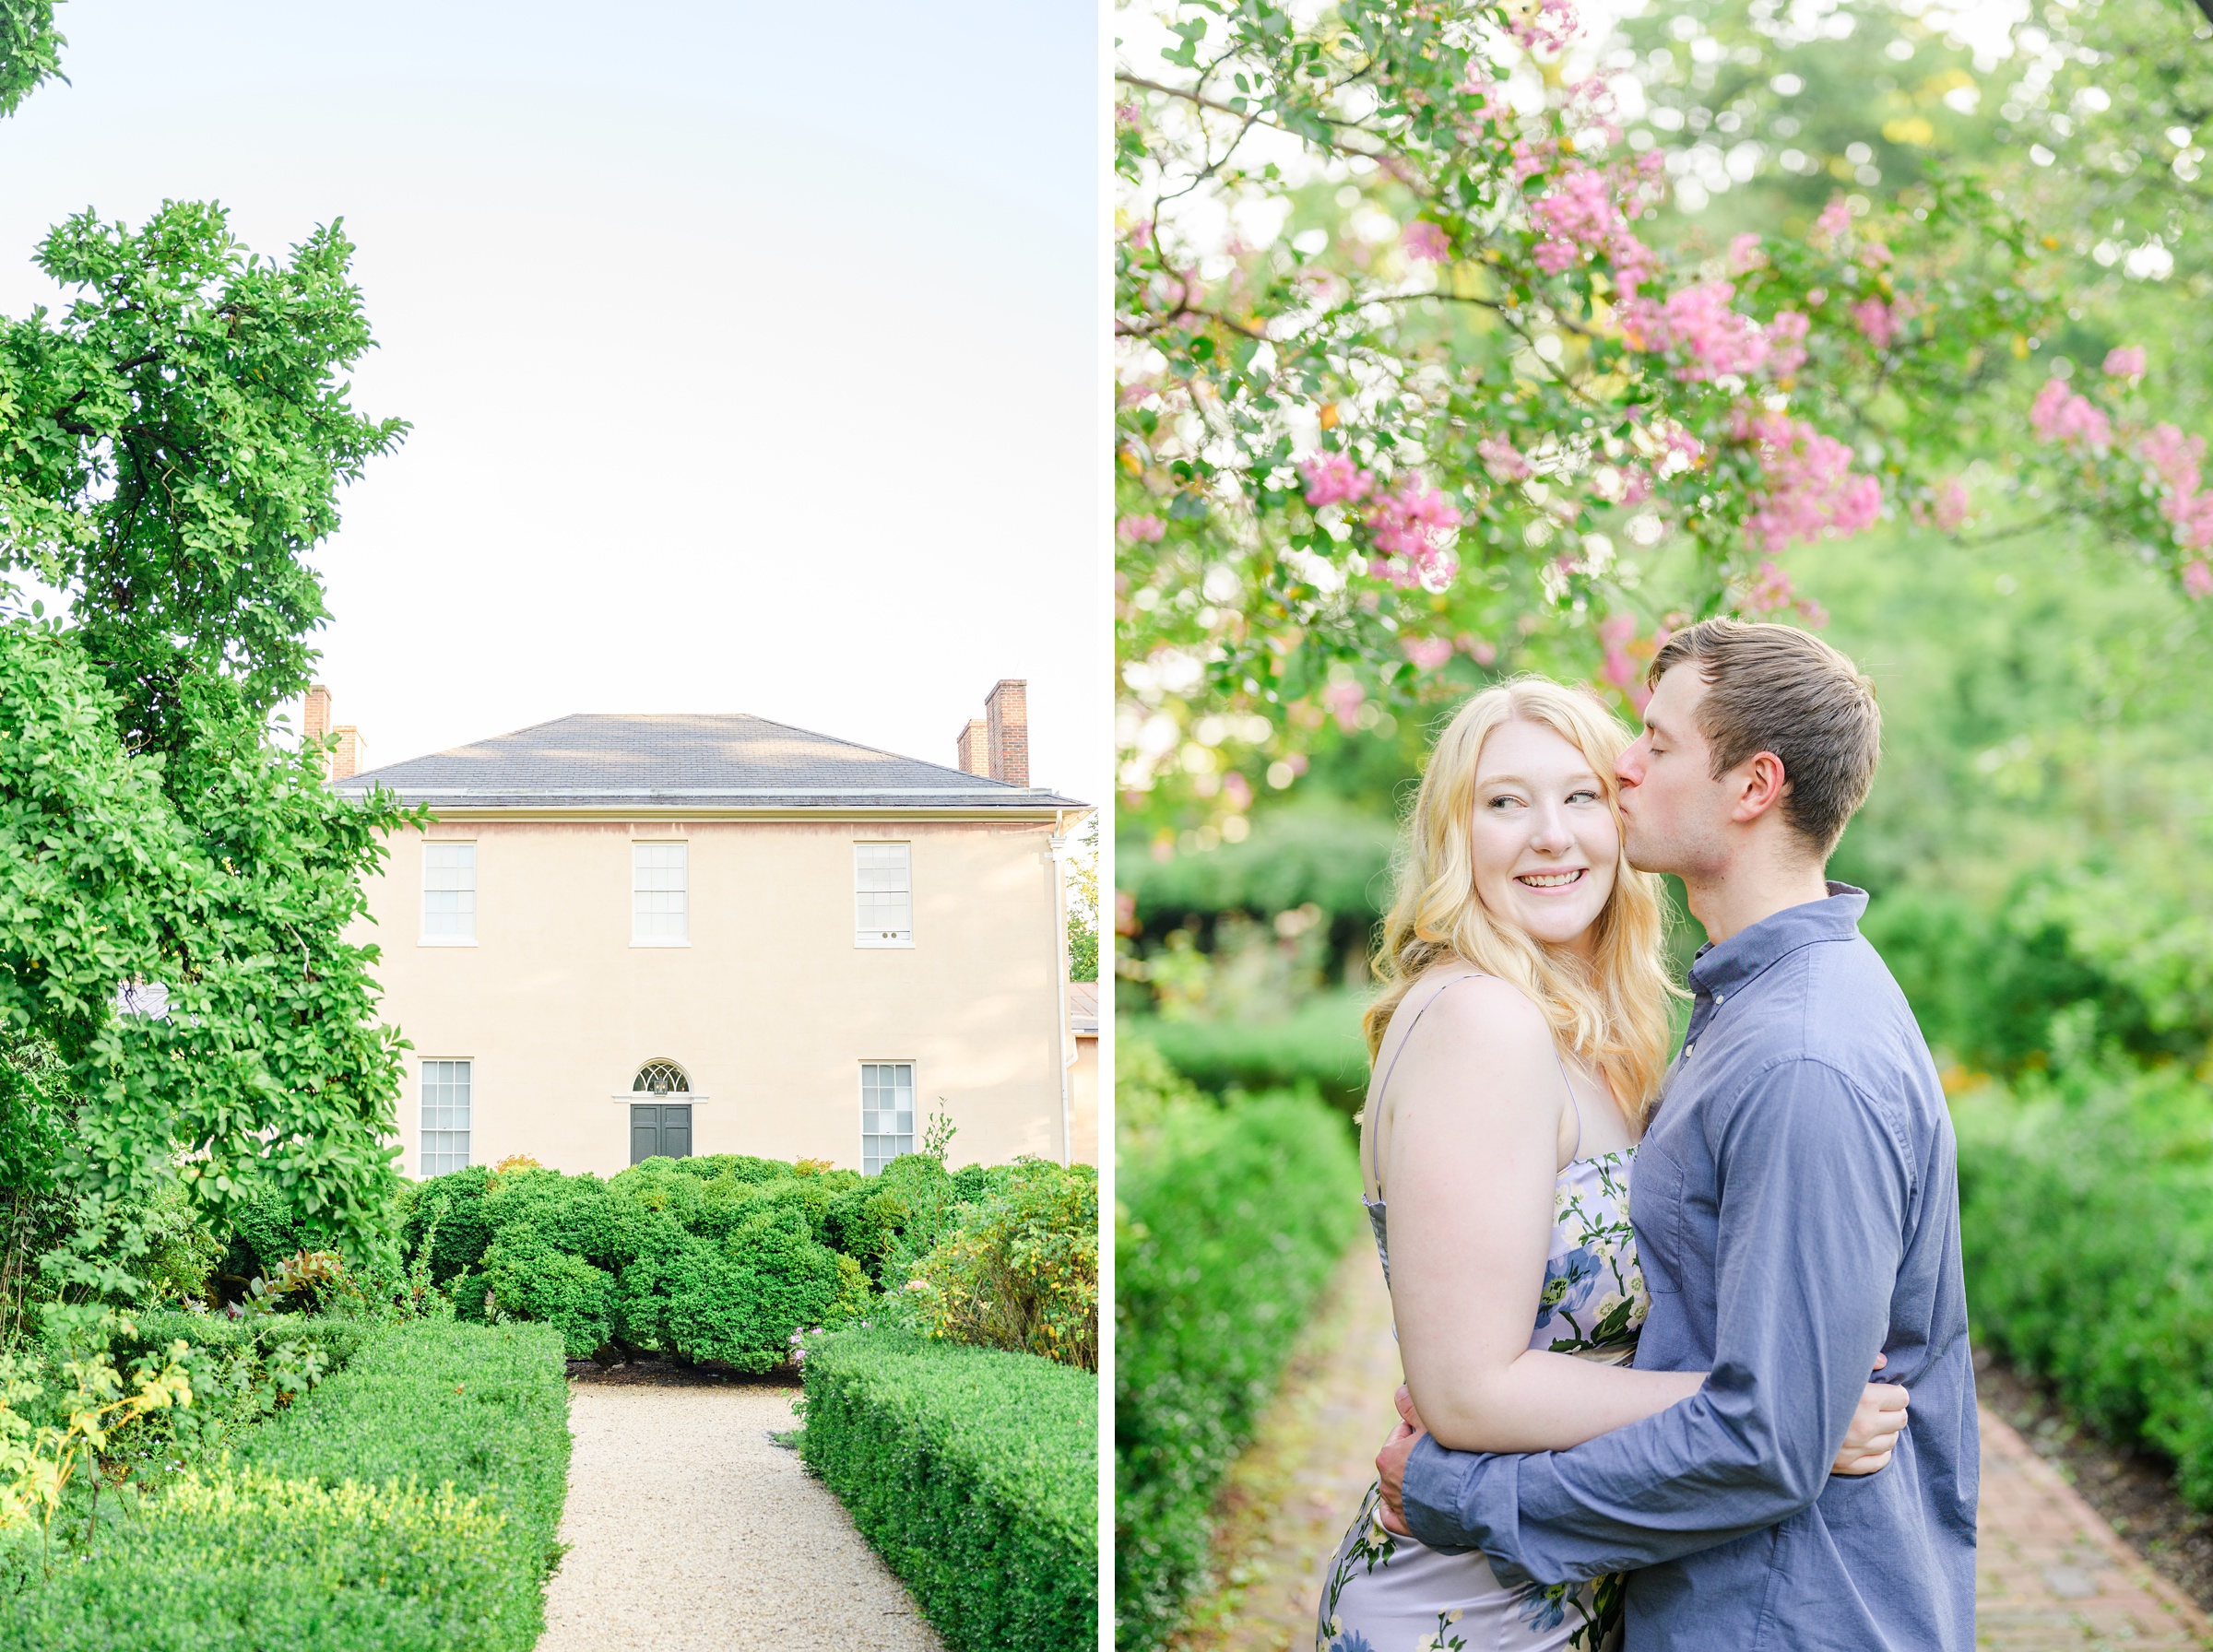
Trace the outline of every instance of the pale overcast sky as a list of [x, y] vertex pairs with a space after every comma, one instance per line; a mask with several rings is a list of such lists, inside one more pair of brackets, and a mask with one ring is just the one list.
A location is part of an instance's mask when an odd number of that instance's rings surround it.
[[27, 260], [46, 227], [86, 206], [137, 223], [165, 197], [221, 200], [249, 247], [279, 254], [320, 222], [343, 216], [379, 346], [355, 374], [357, 407], [414, 421], [408, 442], [347, 492], [344, 526], [320, 554], [335, 620], [321, 640], [337, 721], [361, 725], [373, 766], [580, 711], [746, 711], [941, 762], [997, 678], [1029, 678], [1035, 781], [1101, 801], [1108, 768], [1097, 441], [1098, 18], [1093, 0], [854, 0], [843, 5], [352, 3], [72, 0], [59, 7], [70, 85], [47, 85], [0, 125], [0, 314], [56, 299]]

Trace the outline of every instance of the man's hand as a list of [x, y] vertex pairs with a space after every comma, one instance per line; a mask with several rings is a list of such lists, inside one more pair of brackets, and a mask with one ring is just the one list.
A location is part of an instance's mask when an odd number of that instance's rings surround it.
[[[1909, 1391], [1899, 1385], [1870, 1383], [1865, 1389], [1845, 1439], [1831, 1467], [1832, 1475], [1864, 1476], [1876, 1472], [1890, 1462], [1899, 1435], [1908, 1424]], [[1887, 1364], [1887, 1356], [1877, 1353], [1874, 1367], [1878, 1371]]]
[[1381, 1487], [1381, 1506], [1378, 1517], [1386, 1529], [1403, 1538], [1413, 1535], [1404, 1521], [1402, 1504], [1403, 1478], [1407, 1462], [1416, 1443], [1427, 1432], [1414, 1405], [1409, 1387], [1402, 1383], [1393, 1397], [1402, 1421], [1379, 1453], [1377, 1466]]

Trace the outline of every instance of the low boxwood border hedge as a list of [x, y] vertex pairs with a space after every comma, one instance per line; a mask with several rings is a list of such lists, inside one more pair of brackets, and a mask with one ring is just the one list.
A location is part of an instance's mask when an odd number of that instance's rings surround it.
[[948, 1645], [970, 1652], [1021, 1646], [1029, 1652], [1092, 1652], [1097, 1642], [1097, 1377], [1037, 1356], [953, 1345], [882, 1328], [849, 1330], [811, 1340], [806, 1360], [803, 1459], [833, 1489]]
[[548, 1326], [478, 1327], [442, 1320], [368, 1330], [346, 1367], [272, 1420], [247, 1432], [224, 1468], [185, 1477], [149, 1497], [128, 1518], [111, 1513], [81, 1555], [31, 1529], [0, 1542], [0, 1652], [528, 1652], [542, 1630], [542, 1585], [553, 1564], [570, 1449], [560, 1335]]
[[1134, 1652], [1161, 1646], [1206, 1576], [1213, 1499], [1225, 1470], [1249, 1437], [1321, 1291], [1362, 1231], [1356, 1152], [1344, 1117], [1310, 1095], [1270, 1095], [1222, 1108], [1178, 1092], [1155, 1052], [1125, 1044], [1119, 1102], [1126, 1120], [1118, 1151], [1116, 1265], [1116, 1600], [1118, 1646]]

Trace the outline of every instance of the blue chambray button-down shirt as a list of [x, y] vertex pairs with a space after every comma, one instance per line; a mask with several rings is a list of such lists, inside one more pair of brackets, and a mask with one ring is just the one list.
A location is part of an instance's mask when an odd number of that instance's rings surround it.
[[[1700, 1392], [1661, 1413], [1565, 1452], [1502, 1456], [1450, 1452], [1426, 1437], [1411, 1456], [1403, 1491], [1408, 1527], [1432, 1546], [1482, 1549], [1509, 1586], [1627, 1571], [1628, 1651], [1971, 1652], [1979, 1450], [1959, 1233], [1954, 1137], [1936, 1072], [1904, 997], [1857, 926], [1865, 893], [1833, 882], [1828, 898], [1785, 910], [1701, 952], [1690, 973], [1695, 1005], [1683, 1050], [1635, 1162], [1630, 1210], [1652, 1305], [1635, 1356], [1639, 1368], [1711, 1372]], [[1889, 1360], [1881, 1376], [1911, 1389], [1910, 1423], [1889, 1465], [1870, 1478], [1828, 1474], [1878, 1351]]]

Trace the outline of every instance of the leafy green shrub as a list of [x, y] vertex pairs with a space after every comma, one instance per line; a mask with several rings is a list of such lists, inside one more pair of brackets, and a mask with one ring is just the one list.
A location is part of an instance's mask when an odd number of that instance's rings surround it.
[[995, 1189], [964, 1209], [954, 1229], [914, 1268], [906, 1288], [915, 1294], [929, 1335], [955, 1341], [1040, 1355], [1095, 1372], [1098, 1353], [1098, 1203], [1096, 1170], [1085, 1165], [1063, 1166], [1034, 1159], [1018, 1162]]
[[488, 1329], [427, 1319], [398, 1327], [366, 1328], [349, 1367], [237, 1441], [233, 1467], [187, 1478], [145, 1499], [133, 1519], [109, 1522], [65, 1562], [20, 1539], [0, 1549], [0, 1652], [249, 1652], [284, 1645], [333, 1652], [527, 1652], [542, 1628], [541, 1583], [553, 1563], [570, 1443], [559, 1338], [547, 1327], [509, 1326]]
[[968, 1652], [1019, 1646], [1040, 1652], [1090, 1652], [1097, 1639], [1097, 1381], [1083, 1372], [1034, 1356], [949, 1345], [880, 1328], [850, 1330], [811, 1340], [806, 1364], [805, 1460], [837, 1494], [949, 1646]]
[[1219, 1480], [1275, 1387], [1296, 1335], [1326, 1281], [1361, 1231], [1356, 1158], [1343, 1118], [1311, 1097], [1272, 1095], [1224, 1109], [1179, 1097], [1155, 1054], [1132, 1060], [1132, 1127], [1118, 1147], [1116, 1433], [1118, 1644], [1126, 1648], [1156, 1647], [1177, 1624], [1186, 1598], [1204, 1575], [1210, 1504]]
[[1367, 1082], [1367, 1056], [1359, 1023], [1367, 995], [1349, 991], [1331, 991], [1307, 998], [1281, 1019], [1262, 1021], [1170, 1020], [1150, 1016], [1130, 1018], [1124, 1024], [1128, 1032], [1155, 1045], [1177, 1070], [1200, 1088], [1218, 1093], [1239, 1090], [1254, 1092], [1310, 1088], [1348, 1115], [1358, 1106]]
[[2067, 1072], [2055, 1083], [2025, 1084], [2018, 1095], [1991, 1084], [1957, 1099], [1963, 1244], [1972, 1320], [1978, 1333], [2027, 1370], [2051, 1380], [2068, 1407], [2117, 1441], [2143, 1443], [2174, 1460], [2179, 1493], [2196, 1507], [2213, 1509], [2213, 1092], [2178, 1069], [2136, 1074]]
[[504, 1230], [483, 1257], [484, 1280], [499, 1308], [510, 1315], [545, 1322], [559, 1331], [569, 1358], [590, 1358], [611, 1340], [613, 1281], [609, 1275], [579, 1257], [556, 1249], [527, 1227]]

